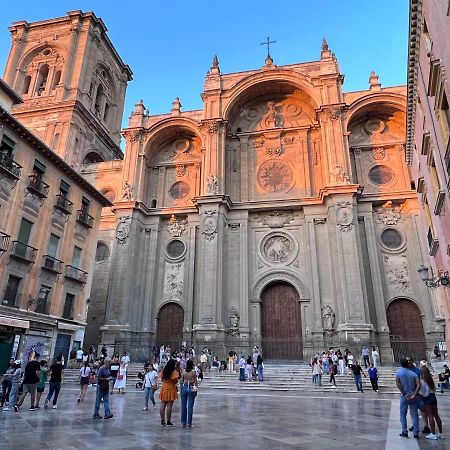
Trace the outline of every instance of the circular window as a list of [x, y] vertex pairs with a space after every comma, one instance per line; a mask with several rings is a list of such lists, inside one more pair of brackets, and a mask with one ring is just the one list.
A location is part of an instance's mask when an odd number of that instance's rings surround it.
[[51, 54], [51, 49], [47, 48], [48, 49], [44, 49], [42, 53], [44, 56], [47, 56]]
[[402, 246], [403, 240], [401, 233], [397, 230], [393, 228], [387, 228], [382, 232], [381, 236], [381, 240], [384, 246], [385, 246], [390, 249], [397, 249]]
[[376, 165], [370, 169], [369, 174], [369, 178], [374, 184], [382, 185], [390, 183], [394, 179], [394, 174], [392, 170], [388, 167], [384, 165]]
[[190, 190], [189, 184], [183, 181], [179, 181], [172, 184], [172, 185], [169, 190], [170, 195], [175, 199], [177, 200], [185, 198], [189, 194]]
[[98, 242], [96, 251], [95, 260], [98, 264], [99, 263], [104, 261], [109, 258], [110, 252], [109, 248], [107, 244], [103, 242]]
[[167, 248], [166, 250], [169, 257], [174, 259], [179, 258], [184, 254], [186, 247], [183, 241], [179, 240], [180, 239], [176, 239], [171, 241], [167, 244]]
[[105, 189], [107, 190], [102, 190], [101, 192], [110, 202], [114, 202], [115, 198], [115, 193], [114, 191], [110, 189]]

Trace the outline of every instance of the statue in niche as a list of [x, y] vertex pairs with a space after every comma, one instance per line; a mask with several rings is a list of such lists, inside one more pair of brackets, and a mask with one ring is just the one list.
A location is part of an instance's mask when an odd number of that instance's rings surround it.
[[133, 198], [133, 186], [127, 181], [126, 180], [124, 184], [123, 191], [122, 200], [124, 200], [131, 201]]
[[335, 314], [333, 310], [330, 305], [324, 305], [326, 306], [322, 307], [322, 312], [323, 324], [325, 332], [330, 335], [334, 332], [335, 326], [334, 328], [335, 322]]
[[231, 309], [230, 318], [230, 325], [229, 332], [233, 335], [235, 335], [239, 333], [239, 322], [240, 316], [236, 308], [232, 307]]
[[207, 179], [207, 194], [211, 195], [215, 195], [218, 194], [218, 180], [216, 176], [214, 175], [210, 175]]

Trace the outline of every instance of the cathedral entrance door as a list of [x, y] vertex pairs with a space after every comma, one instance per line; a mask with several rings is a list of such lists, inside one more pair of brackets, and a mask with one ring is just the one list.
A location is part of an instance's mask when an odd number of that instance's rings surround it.
[[261, 314], [262, 354], [264, 359], [289, 360], [298, 360], [302, 359], [302, 349], [301, 306], [299, 300], [299, 296], [294, 287], [287, 283], [281, 282], [272, 284], [265, 289], [262, 295]]
[[394, 355], [394, 360], [399, 361], [403, 356], [412, 356], [416, 362], [426, 358], [426, 345], [423, 325], [419, 309], [412, 300], [404, 299], [397, 299], [388, 306], [387, 313], [387, 320], [390, 332], [391, 345]]
[[160, 346], [163, 345], [170, 345], [172, 350], [178, 349], [181, 344], [183, 335], [184, 311], [180, 305], [175, 303], [168, 303], [161, 308], [158, 315], [156, 338], [156, 345]]

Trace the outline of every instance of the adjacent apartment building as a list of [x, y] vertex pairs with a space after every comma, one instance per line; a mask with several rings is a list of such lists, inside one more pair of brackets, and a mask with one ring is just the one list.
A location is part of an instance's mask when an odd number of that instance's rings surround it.
[[[421, 216], [425, 227], [427, 250], [429, 257], [429, 278], [435, 282], [441, 277], [447, 275], [450, 268], [450, 201], [449, 197], [450, 175], [450, 84], [447, 77], [450, 71], [450, 2], [439, 0], [410, 0], [409, 56], [408, 65], [408, 100], [406, 156], [411, 168], [422, 212]], [[439, 308], [438, 321], [442, 324], [444, 331], [450, 319], [450, 309], [449, 304], [450, 290], [445, 286], [441, 285], [432, 289], [432, 295], [436, 297]], [[448, 349], [450, 344], [450, 334], [447, 328], [446, 339]]]

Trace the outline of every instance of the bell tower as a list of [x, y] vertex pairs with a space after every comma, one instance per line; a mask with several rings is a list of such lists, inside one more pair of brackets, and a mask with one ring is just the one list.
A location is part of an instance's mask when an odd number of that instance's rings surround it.
[[17, 92], [23, 97], [24, 102], [13, 109], [12, 114], [71, 165], [76, 168], [81, 164], [124, 158], [120, 146], [120, 130], [127, 84], [132, 78], [132, 73], [128, 65], [123, 62], [107, 36], [107, 27], [93, 12], [69, 11], [65, 17], [31, 23], [25, 21], [15, 22], [9, 29], [13, 40], [3, 78]]

